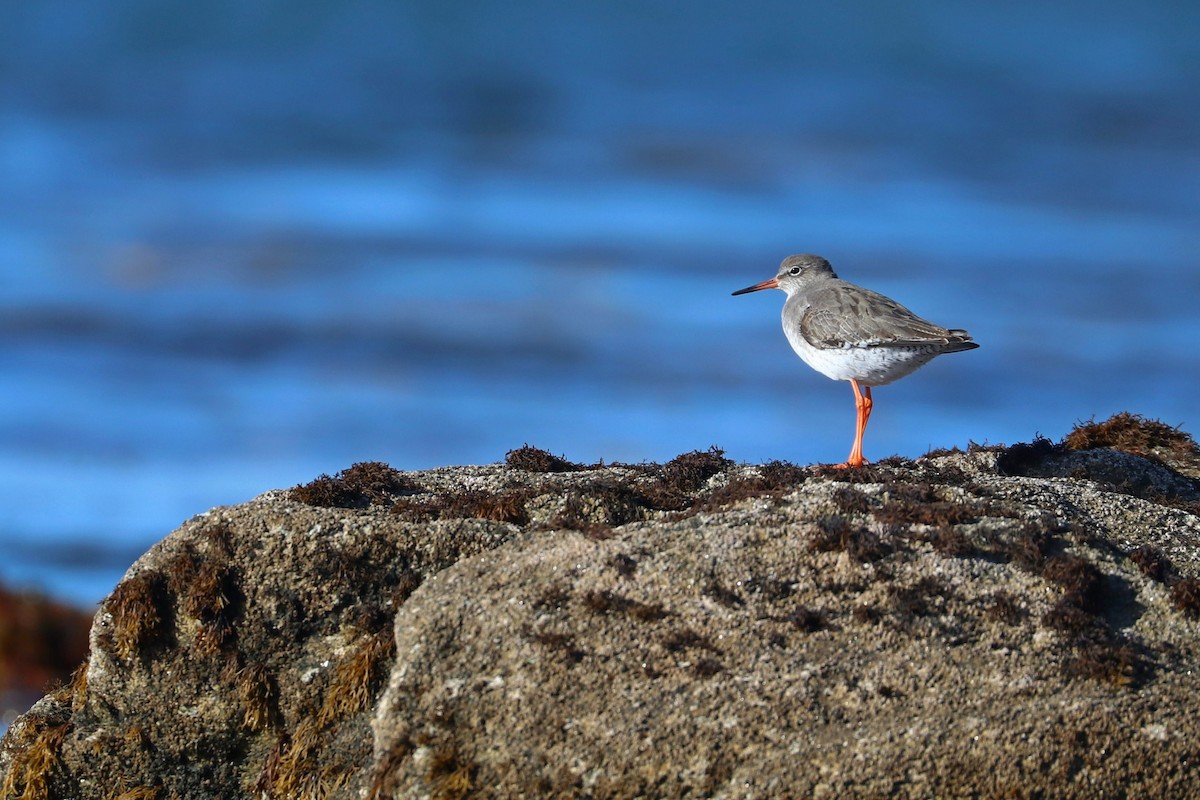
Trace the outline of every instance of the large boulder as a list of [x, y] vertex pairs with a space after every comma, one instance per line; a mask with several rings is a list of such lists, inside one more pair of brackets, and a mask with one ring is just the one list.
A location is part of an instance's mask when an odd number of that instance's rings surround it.
[[856, 471], [731, 463], [717, 450], [686, 454], [664, 465], [577, 465], [526, 446], [499, 465], [404, 473], [373, 463], [193, 518], [138, 560], [95, 615], [89, 659], [71, 684], [44, 698], [13, 724], [0, 747], [0, 797], [166, 798], [934, 796], [1019, 797], [1198, 796], [1200, 633], [1200, 525], [1195, 446], [1179, 433], [1172, 452], [1089, 439], [1080, 447], [1046, 442], [890, 460]]

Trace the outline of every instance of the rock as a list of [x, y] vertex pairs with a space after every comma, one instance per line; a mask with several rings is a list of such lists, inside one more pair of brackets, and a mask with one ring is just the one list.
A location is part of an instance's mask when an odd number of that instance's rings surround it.
[[1040, 442], [885, 461], [861, 470], [735, 465], [716, 450], [686, 454], [665, 465], [580, 466], [528, 447], [511, 452], [506, 464], [402, 473], [374, 463], [193, 518], [138, 560], [95, 615], [87, 668], [16, 721], [0, 746], [0, 797], [158, 798], [263, 797], [664, 797], [1191, 796], [1200, 794], [1200, 776], [1189, 766], [1200, 743], [1195, 677], [1200, 671], [1200, 524], [1187, 447], [1134, 454]]

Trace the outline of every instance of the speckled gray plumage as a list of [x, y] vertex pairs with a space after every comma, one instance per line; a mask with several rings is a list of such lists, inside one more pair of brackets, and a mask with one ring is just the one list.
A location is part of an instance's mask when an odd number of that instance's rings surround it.
[[[966, 330], [945, 328], [920, 317], [901, 304], [879, 293], [838, 278], [828, 261], [818, 256], [804, 254], [789, 257], [782, 262], [777, 279], [790, 296], [785, 304], [784, 316], [798, 321], [799, 331], [812, 346], [821, 348], [878, 347], [928, 348], [939, 353], [957, 352], [977, 347]], [[803, 270], [797, 277], [788, 273], [794, 266]]]

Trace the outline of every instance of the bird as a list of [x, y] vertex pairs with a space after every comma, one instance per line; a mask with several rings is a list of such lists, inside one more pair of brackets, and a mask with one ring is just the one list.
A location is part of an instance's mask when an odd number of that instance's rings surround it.
[[775, 277], [731, 293], [736, 296], [766, 289], [780, 289], [788, 295], [782, 310], [783, 331], [793, 350], [809, 367], [834, 380], [849, 381], [855, 395], [856, 427], [852, 448], [846, 461], [835, 466], [839, 468], [857, 468], [869, 463], [862, 455], [862, 440], [873, 406], [871, 389], [903, 378], [941, 354], [972, 350], [979, 346], [965, 329], [947, 329], [920, 317], [889, 297], [839, 278], [826, 258], [809, 253], [785, 257]]

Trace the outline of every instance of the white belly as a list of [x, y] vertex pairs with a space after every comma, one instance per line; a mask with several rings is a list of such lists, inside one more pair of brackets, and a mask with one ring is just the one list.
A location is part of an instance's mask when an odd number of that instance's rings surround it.
[[834, 380], [855, 380], [866, 386], [882, 386], [906, 376], [930, 361], [938, 354], [934, 346], [922, 347], [875, 347], [847, 346], [839, 348], [817, 348], [805, 340], [798, 330], [794, 330], [785, 325], [784, 330], [793, 349], [806, 364], [818, 372]]

